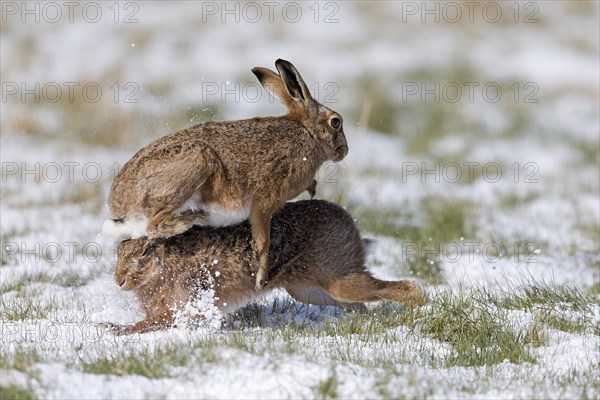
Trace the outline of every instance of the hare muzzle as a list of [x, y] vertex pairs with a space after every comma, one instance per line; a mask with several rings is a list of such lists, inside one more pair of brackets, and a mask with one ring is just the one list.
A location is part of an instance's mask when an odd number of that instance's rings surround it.
[[129, 277], [129, 280], [127, 275], [117, 274], [115, 274], [115, 281], [119, 287], [123, 290], [131, 290], [136, 287], [135, 283], [135, 279], [132, 279], [132, 277]]
[[348, 145], [343, 130], [340, 130], [334, 137], [335, 157], [334, 161], [336, 162], [340, 161], [345, 158], [348, 152]]
[[346, 145], [342, 145], [336, 148], [336, 158], [334, 161], [338, 162], [344, 159], [348, 152], [348, 146]]

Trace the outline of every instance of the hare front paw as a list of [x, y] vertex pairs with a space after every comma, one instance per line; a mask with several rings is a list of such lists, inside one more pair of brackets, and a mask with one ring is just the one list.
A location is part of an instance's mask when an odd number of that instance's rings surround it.
[[313, 179], [312, 183], [309, 186], [306, 190], [309, 194], [312, 200], [316, 194], [317, 180]]
[[108, 331], [117, 336], [128, 335], [133, 333], [133, 329], [134, 325], [122, 325], [109, 322], [98, 323], [97, 327], [108, 330]]
[[428, 301], [426, 293], [421, 286], [421, 285], [416, 282], [410, 280], [402, 281], [406, 287], [405, 289], [406, 293], [406, 303], [413, 307], [416, 307], [420, 306], [425, 305]]
[[186, 210], [182, 213], [174, 215], [172, 212], [161, 211], [148, 222], [147, 231], [151, 239], [160, 238], [168, 238], [182, 233], [188, 230], [194, 225], [201, 225], [206, 223], [206, 213], [202, 210]]
[[255, 291], [259, 292], [260, 291], [266, 286], [268, 277], [267, 275], [267, 271], [261, 268], [259, 268], [257, 272], [256, 279], [255, 287]]

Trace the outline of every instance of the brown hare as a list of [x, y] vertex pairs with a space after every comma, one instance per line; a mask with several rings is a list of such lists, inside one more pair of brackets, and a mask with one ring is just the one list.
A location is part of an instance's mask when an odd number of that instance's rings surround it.
[[259, 268], [256, 275], [256, 289], [266, 284], [271, 216], [287, 202], [307, 189], [314, 196], [315, 185], [314, 176], [321, 165], [327, 161], [340, 161], [346, 156], [348, 149], [340, 115], [317, 102], [312, 98], [306, 85], [296, 68], [288, 61], [278, 59], [275, 64], [279, 74], [266, 68], [257, 67], [252, 70], [263, 86], [287, 106], [288, 114], [284, 116], [259, 118], [235, 121], [207, 122], [162, 137], [137, 152], [123, 167], [114, 180], [109, 196], [109, 202], [112, 218], [103, 225], [103, 234], [121, 239], [145, 237], [152, 239], [170, 237], [184, 232], [194, 225], [206, 225], [216, 227], [237, 224], [249, 218], [254, 246], [259, 260]]
[[147, 238], [123, 241], [118, 248], [118, 259], [116, 264], [115, 281], [123, 290], [133, 290], [146, 313], [145, 319], [133, 325], [123, 326], [108, 323], [102, 324], [119, 334], [139, 333], [162, 329], [176, 325], [176, 316], [190, 301], [208, 291], [214, 290], [214, 306], [224, 312], [234, 311], [257, 296], [276, 288], [283, 288], [297, 301], [319, 305], [333, 305], [348, 308], [364, 308], [362, 302], [377, 301], [385, 299], [415, 306], [425, 303], [425, 294], [419, 285], [409, 280], [385, 281], [374, 278], [365, 267], [366, 240], [362, 240], [351, 215], [335, 204], [317, 199], [286, 203], [272, 218], [269, 264], [270, 280], [261, 291], [254, 291], [254, 275], [257, 271], [257, 254], [250, 244], [251, 230], [248, 222], [233, 226], [218, 228], [196, 226], [175, 237], [155, 241], [147, 251]]

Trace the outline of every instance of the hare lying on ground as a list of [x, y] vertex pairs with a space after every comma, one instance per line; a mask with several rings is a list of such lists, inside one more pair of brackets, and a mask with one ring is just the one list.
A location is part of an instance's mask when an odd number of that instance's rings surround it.
[[170, 237], [184, 232], [194, 225], [225, 226], [236, 224], [249, 218], [252, 231], [253, 244], [259, 258], [259, 268], [256, 275], [256, 289], [266, 284], [271, 216], [289, 200], [308, 190], [314, 196], [314, 177], [319, 167], [327, 160], [340, 161], [346, 156], [348, 149], [340, 115], [317, 102], [312, 98], [304, 81], [294, 66], [287, 61], [279, 59], [275, 64], [279, 74], [268, 69], [257, 67], [252, 70], [263, 86], [286, 105], [289, 112], [286, 116], [259, 118], [236, 121], [208, 122], [164, 136], [139, 151], [125, 164], [112, 185], [109, 197], [112, 220], [106, 221], [102, 230], [106, 236], [117, 236], [119, 240], [146, 236], [152, 239]]
[[282, 210], [274, 214], [272, 221], [269, 260], [271, 278], [265, 288], [257, 293], [254, 289], [254, 275], [257, 271], [257, 254], [250, 245], [251, 231], [248, 222], [233, 226], [218, 228], [196, 226], [176, 237], [156, 241], [145, 251], [147, 239], [127, 240], [119, 244], [115, 275], [116, 283], [124, 290], [134, 290], [138, 300], [145, 309], [146, 318], [134, 325], [122, 326], [109, 323], [103, 324], [119, 334], [152, 331], [174, 326], [176, 313], [192, 300], [200, 297], [204, 290], [215, 290], [215, 306], [225, 312], [234, 311], [255, 297], [275, 288], [283, 288], [297, 301], [319, 305], [333, 305], [348, 308], [364, 308], [363, 302], [386, 300], [402, 302], [415, 306], [425, 303], [425, 295], [419, 285], [410, 280], [384, 281], [374, 278], [365, 267], [366, 240], [362, 240], [351, 215], [337, 205], [319, 200], [288, 202]]

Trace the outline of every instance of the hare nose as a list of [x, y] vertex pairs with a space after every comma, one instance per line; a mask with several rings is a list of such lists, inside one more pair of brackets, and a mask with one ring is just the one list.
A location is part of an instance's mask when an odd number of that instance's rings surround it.
[[122, 279], [119, 283], [119, 287], [123, 287], [125, 283], [125, 279]]
[[348, 151], [348, 146], [344, 144], [342, 145], [337, 147], [336, 150], [337, 160], [334, 161], [340, 161], [347, 155]]

